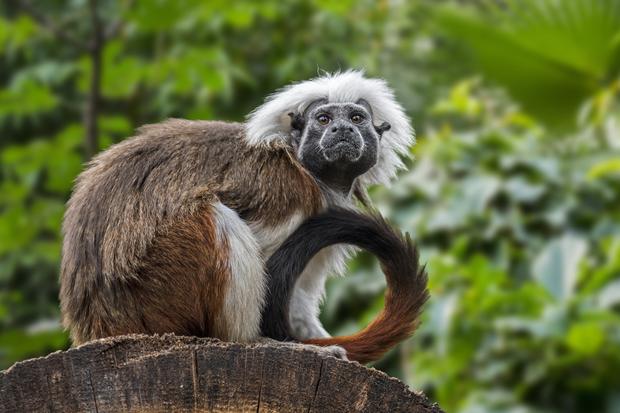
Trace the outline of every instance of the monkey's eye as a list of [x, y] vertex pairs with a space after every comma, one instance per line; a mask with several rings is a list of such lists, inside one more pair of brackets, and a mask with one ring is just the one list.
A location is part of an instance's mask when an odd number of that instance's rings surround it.
[[317, 121], [322, 125], [327, 125], [329, 122], [330, 124], [331, 119], [330, 117], [324, 114], [322, 114], [317, 117]]
[[350, 119], [351, 119], [352, 122], [357, 124], [362, 122], [365, 118], [361, 115], [357, 114], [353, 114]]

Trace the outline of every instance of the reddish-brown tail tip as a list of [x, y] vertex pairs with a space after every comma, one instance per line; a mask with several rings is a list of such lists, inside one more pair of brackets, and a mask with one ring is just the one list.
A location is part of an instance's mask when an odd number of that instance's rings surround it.
[[323, 346], [332, 345], [342, 346], [347, 352], [348, 359], [366, 363], [378, 360], [389, 350], [412, 335], [419, 323], [419, 318], [424, 304], [429, 297], [427, 286], [427, 275], [424, 266], [419, 267], [419, 255], [417, 250], [412, 244], [408, 235], [404, 238], [397, 234], [385, 224], [386, 237], [390, 239], [391, 251], [384, 251], [378, 255], [388, 282], [385, 298], [385, 304], [384, 308], [374, 321], [361, 331], [353, 335], [303, 341], [306, 343]]

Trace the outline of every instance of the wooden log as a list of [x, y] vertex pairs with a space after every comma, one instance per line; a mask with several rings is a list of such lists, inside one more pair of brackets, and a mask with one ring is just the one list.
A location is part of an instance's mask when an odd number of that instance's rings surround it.
[[442, 411], [422, 394], [411, 391], [403, 383], [380, 372], [355, 363], [340, 360], [296, 346], [275, 343], [245, 345], [195, 337], [130, 335], [97, 340], [67, 351], [59, 351], [44, 357], [17, 363], [0, 374], [0, 412], [162, 412], [166, 411], [197, 412], [404, 412], [435, 413]]

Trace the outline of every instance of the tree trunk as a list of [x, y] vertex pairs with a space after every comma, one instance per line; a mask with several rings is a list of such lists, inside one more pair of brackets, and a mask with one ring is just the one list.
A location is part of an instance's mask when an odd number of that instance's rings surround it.
[[77, 348], [18, 363], [0, 374], [0, 412], [112, 412], [127, 411], [146, 412], [173, 411], [196, 412], [396, 412], [440, 413], [440, 409], [422, 394], [412, 392], [401, 382], [378, 371], [295, 346], [283, 344], [264, 344], [244, 345], [194, 337], [130, 335], [93, 341]]
[[102, 55], [105, 42], [104, 34], [102, 24], [99, 18], [96, 0], [90, 0], [89, 5], [92, 33], [88, 49], [91, 63], [91, 74], [89, 87], [84, 114], [85, 142], [85, 159], [89, 160], [98, 152], [99, 140], [98, 118], [101, 93], [102, 59]]

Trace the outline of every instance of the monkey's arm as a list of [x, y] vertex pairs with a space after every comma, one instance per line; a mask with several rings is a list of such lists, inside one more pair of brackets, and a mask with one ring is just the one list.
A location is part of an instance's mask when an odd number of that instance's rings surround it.
[[332, 209], [306, 220], [282, 245], [267, 262], [268, 289], [267, 303], [264, 309], [261, 326], [263, 335], [279, 340], [296, 340], [288, 321], [292, 291], [298, 278], [311, 258], [323, 248], [340, 243], [351, 244], [371, 252], [379, 258], [388, 283], [385, 308], [371, 324], [359, 333], [351, 336], [305, 340], [304, 343], [324, 346], [329, 345], [339, 345], [345, 348], [350, 359], [364, 363], [376, 360], [391, 348], [412, 334], [418, 323], [417, 319], [428, 296], [426, 272], [418, 266], [418, 254], [408, 237], [404, 238], [396, 232], [378, 215], [370, 216], [344, 209]]
[[346, 245], [335, 245], [322, 250], [310, 260], [297, 281], [291, 296], [289, 315], [290, 326], [295, 337], [301, 340], [313, 338], [324, 338], [331, 337], [323, 327], [319, 319], [320, 304], [325, 294], [325, 280], [331, 274], [344, 274], [346, 267], [346, 263], [353, 253], [353, 247]]
[[325, 273], [315, 274], [308, 274], [308, 277], [316, 277], [317, 285], [310, 289], [305, 288], [298, 283], [291, 296], [289, 311], [289, 319], [291, 330], [295, 337], [301, 340], [313, 338], [326, 338], [331, 337], [322, 325], [319, 319], [319, 308], [320, 302], [324, 294], [324, 285]]

